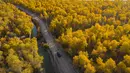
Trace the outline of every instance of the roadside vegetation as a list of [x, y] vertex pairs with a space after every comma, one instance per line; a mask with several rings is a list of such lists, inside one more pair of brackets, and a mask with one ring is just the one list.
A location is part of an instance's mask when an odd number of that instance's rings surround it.
[[123, 1], [119, 0], [111, 1], [108, 0], [104, 1], [95, 1], [75, 0], [7, 0], [10, 2], [27, 8], [39, 14], [42, 18], [46, 20], [50, 23], [49, 28], [50, 31], [57, 37], [57, 41], [61, 44], [66, 52], [71, 56], [73, 60], [73, 64], [81, 70], [82, 72], [87, 73], [130, 73], [130, 22], [130, 1]]
[[[13, 5], [9, 3], [6, 3], [2, 1], [0, 1], [0, 73], [37, 73], [43, 70], [42, 66], [43, 62], [43, 57], [38, 54], [37, 38], [30, 38], [28, 37], [32, 34], [31, 33], [33, 26], [31, 19], [32, 18], [19, 10]], [[21, 37], [25, 36], [24, 37], [24, 38]]]

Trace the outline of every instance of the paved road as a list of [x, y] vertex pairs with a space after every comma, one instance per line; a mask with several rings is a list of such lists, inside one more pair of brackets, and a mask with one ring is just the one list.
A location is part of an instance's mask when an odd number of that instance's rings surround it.
[[[53, 62], [53, 66], [54, 66], [55, 73], [80, 73], [73, 67], [71, 59], [69, 58], [63, 50], [61, 46], [55, 42], [52, 35], [48, 30], [46, 25], [43, 20], [42, 20], [36, 15], [26, 9], [23, 8], [19, 6], [16, 7], [23, 11], [27, 13], [29, 15], [33, 17], [33, 19], [34, 19], [38, 22], [41, 29], [42, 34], [49, 46], [50, 50], [51, 61]], [[57, 51], [61, 53], [63, 55], [59, 58], [56, 53]]]

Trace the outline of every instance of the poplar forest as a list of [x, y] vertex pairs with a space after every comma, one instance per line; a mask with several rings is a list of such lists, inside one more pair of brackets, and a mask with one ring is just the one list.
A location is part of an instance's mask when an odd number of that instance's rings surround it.
[[[44, 38], [46, 41], [40, 42], [41, 46], [43, 50], [52, 50], [51, 46], [47, 43], [45, 36], [41, 36], [46, 32], [42, 33], [42, 25], [40, 26], [38, 22], [32, 21], [33, 17], [28, 14], [23, 10], [20, 10], [17, 6], [21, 7], [35, 14], [36, 16], [47, 24], [47, 32], [50, 32], [54, 38], [53, 37], [54, 41], [61, 45], [64, 48], [62, 49], [72, 62], [72, 66], [80, 73], [130, 73], [130, 0], [0, 0], [0, 73], [46, 73], [46, 69], [44, 65], [44, 55], [40, 55], [38, 51], [39, 50], [38, 43], [38, 39]], [[31, 36], [35, 24], [36, 26], [38, 35], [35, 37]], [[55, 51], [57, 56], [61, 59], [65, 56], [61, 52]], [[50, 52], [53, 54], [53, 51]], [[56, 73], [58, 72], [53, 72]], [[59, 72], [62, 73], [64, 72]]]

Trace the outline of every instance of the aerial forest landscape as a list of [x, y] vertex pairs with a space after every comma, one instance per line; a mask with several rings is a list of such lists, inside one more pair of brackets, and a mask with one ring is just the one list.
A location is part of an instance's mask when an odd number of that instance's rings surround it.
[[130, 73], [130, 0], [0, 0], [0, 73]]

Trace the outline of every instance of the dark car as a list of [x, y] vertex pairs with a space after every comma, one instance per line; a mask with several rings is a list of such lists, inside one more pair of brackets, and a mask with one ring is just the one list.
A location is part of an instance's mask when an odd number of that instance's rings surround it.
[[59, 57], [63, 56], [58, 52], [57, 51], [57, 56]]

